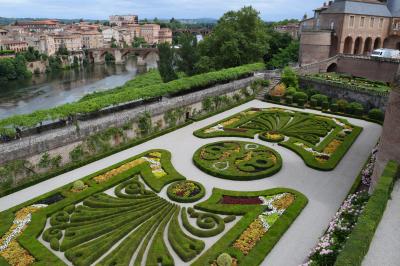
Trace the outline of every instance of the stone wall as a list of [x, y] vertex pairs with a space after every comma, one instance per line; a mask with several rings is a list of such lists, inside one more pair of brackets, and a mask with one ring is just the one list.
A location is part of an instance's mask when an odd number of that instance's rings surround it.
[[304, 88], [309, 87], [313, 88], [319, 92], [328, 96], [332, 98], [339, 99], [344, 99], [348, 101], [355, 101], [360, 103], [364, 105], [368, 110], [372, 108], [380, 108], [381, 110], [385, 110], [388, 99], [388, 96], [384, 96], [376, 95], [365, 92], [352, 90], [333, 85], [334, 84], [326, 84], [322, 82], [315, 80], [310, 80], [300, 77], [300, 87]]
[[[17, 159], [26, 159], [31, 158], [45, 152], [50, 151], [64, 147], [74, 147], [79, 142], [91, 135], [102, 131], [111, 127], [121, 127], [128, 123], [133, 123], [139, 116], [145, 112], [150, 112], [153, 123], [163, 119], [163, 114], [169, 110], [175, 109], [181, 107], [186, 107], [191, 110], [190, 116], [195, 111], [199, 112], [202, 107], [201, 103], [205, 98], [214, 96], [225, 95], [229, 96], [239, 91], [240, 89], [248, 87], [254, 80], [262, 79], [266, 76], [262, 74], [220, 85], [185, 95], [171, 98], [162, 98], [161, 101], [142, 105], [135, 108], [114, 113], [94, 119], [85, 121], [78, 121], [78, 128], [75, 124], [37, 134], [7, 143], [0, 144], [0, 164]], [[134, 132], [132, 132], [130, 137], [134, 137]], [[163, 125], [166, 122], [162, 121]]]

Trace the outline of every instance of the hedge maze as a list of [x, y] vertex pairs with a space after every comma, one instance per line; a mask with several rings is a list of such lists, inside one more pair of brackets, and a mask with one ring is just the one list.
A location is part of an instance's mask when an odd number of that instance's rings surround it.
[[264, 146], [255, 143], [235, 141], [224, 141], [205, 145], [195, 152], [193, 159], [195, 165], [197, 166], [202, 170], [214, 176], [235, 180], [251, 180], [258, 179], [270, 176], [274, 174], [280, 170], [282, 165], [282, 160], [279, 154], [273, 150]]
[[251, 108], [228, 118], [196, 131], [194, 135], [201, 138], [224, 137], [233, 137], [254, 138], [257, 134], [260, 139], [270, 142], [279, 142], [279, 145], [283, 146], [297, 153], [304, 161], [308, 166], [319, 170], [333, 170], [343, 157], [361, 132], [363, 128], [350, 124], [347, 120], [325, 116], [289, 110], [281, 108], [269, 108], [263, 109]]
[[[0, 263], [5, 264], [16, 265], [10, 258], [21, 261], [24, 255], [28, 263], [23, 265], [64, 265], [66, 261], [74, 265], [182, 265], [182, 263], [196, 265], [215, 265], [222, 257], [235, 261], [237, 265], [256, 265], [260, 263], [305, 206], [308, 200], [299, 192], [284, 188], [253, 192], [229, 191], [214, 189], [211, 197], [206, 201], [187, 207], [182, 207], [174, 202], [197, 202], [205, 195], [205, 189], [200, 183], [188, 180], [177, 172], [171, 164], [169, 152], [162, 150], [151, 150], [80, 179], [86, 188], [74, 191], [72, 183], [1, 213], [0, 233], [5, 236], [1, 239]], [[243, 148], [265, 157], [265, 153], [276, 154], [269, 149], [250, 143], [238, 142], [229, 148]], [[203, 238], [218, 237], [214, 245], [206, 251]], [[17, 231], [12, 220], [23, 219], [23, 230]], [[158, 195], [159, 191], [167, 186], [169, 200]], [[230, 230], [226, 232], [226, 223], [235, 223]], [[174, 254], [180, 258], [176, 261]], [[40, 242], [47, 243], [47, 247]]]

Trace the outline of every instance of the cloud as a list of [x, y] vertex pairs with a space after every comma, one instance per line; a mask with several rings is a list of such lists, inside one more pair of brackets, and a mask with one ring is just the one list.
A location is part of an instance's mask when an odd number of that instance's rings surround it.
[[218, 1], [212, 0], [110, 0], [7, 0], [0, 0], [0, 16], [7, 17], [37, 17], [70, 18], [106, 19], [110, 14], [137, 14], [142, 18], [169, 18], [173, 17], [180, 18], [218, 18], [227, 11], [240, 9], [241, 7], [251, 5], [259, 11], [264, 20], [276, 20], [288, 18], [301, 18], [305, 12], [310, 12], [314, 8], [320, 5], [322, 1], [316, 0], [308, 0], [302, 1], [300, 6], [298, 0], [220, 0]]

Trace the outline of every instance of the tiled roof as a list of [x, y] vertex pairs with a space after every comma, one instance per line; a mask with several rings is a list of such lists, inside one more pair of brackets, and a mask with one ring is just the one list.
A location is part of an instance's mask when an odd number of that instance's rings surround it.
[[385, 4], [375, 3], [370, 3], [354, 1], [335, 1], [328, 9], [322, 12], [323, 14], [336, 13], [341, 13], [361, 15], [377, 16], [388, 17], [392, 17], [391, 13]]

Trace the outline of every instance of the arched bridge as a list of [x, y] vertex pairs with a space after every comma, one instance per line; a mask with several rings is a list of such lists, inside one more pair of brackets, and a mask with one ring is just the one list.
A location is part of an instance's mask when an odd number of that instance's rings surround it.
[[129, 55], [133, 55], [137, 56], [138, 60], [137, 65], [145, 65], [148, 60], [159, 61], [159, 52], [157, 48], [97, 48], [95, 49], [87, 49], [87, 55], [91, 63], [100, 64], [105, 63], [105, 57], [107, 53], [113, 55], [115, 59], [115, 63], [118, 64], [124, 63], [126, 59]]

